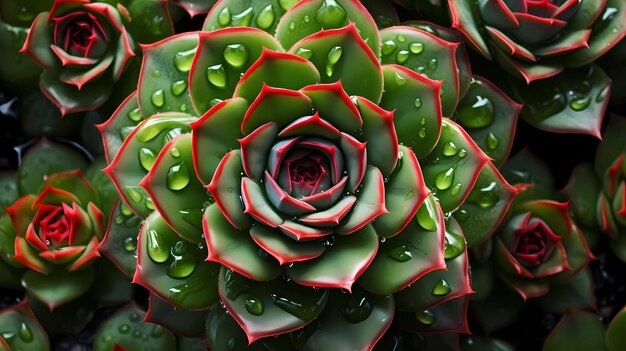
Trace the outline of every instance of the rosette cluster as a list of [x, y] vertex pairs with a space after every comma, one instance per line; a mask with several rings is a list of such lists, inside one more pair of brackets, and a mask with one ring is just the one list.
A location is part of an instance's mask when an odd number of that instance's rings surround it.
[[128, 16], [128, 12], [121, 4], [116, 7], [104, 2], [92, 2], [88, 0], [56, 0], [49, 12], [41, 12], [33, 21], [21, 51], [31, 57], [43, 70], [39, 80], [40, 89], [64, 114], [94, 109], [102, 104], [109, 98], [114, 83], [119, 80], [129, 59], [134, 55], [133, 48], [134, 44], [127, 32], [123, 22], [123, 16]]
[[[465, 315], [470, 289], [464, 231], [473, 245], [486, 240], [500, 221], [514, 193], [472, 137], [454, 120], [442, 117], [442, 111], [468, 126], [485, 149], [498, 160], [506, 158], [519, 107], [483, 78], [471, 76], [461, 44], [441, 39], [425, 30], [398, 26], [379, 32], [367, 10], [356, 0], [317, 0], [246, 5], [235, 1], [220, 1], [210, 10], [202, 32], [184, 33], [145, 47], [138, 88], [100, 128], [109, 162], [106, 170], [125, 202], [115, 210], [102, 250], [152, 293], [147, 317], [186, 335], [204, 334], [204, 321], [210, 325], [207, 337], [211, 349], [243, 349], [257, 340], [284, 348], [317, 349], [339, 345], [346, 349], [369, 349], [378, 341], [397, 314], [399, 323], [417, 332], [468, 331]], [[132, 214], [145, 219], [137, 239], [135, 268], [132, 245], [120, 252], [118, 242], [132, 240]], [[202, 319], [207, 318], [185, 330], [176, 321]], [[430, 30], [450, 39], [455, 35], [435, 26]], [[475, 100], [482, 101], [476, 114]]]

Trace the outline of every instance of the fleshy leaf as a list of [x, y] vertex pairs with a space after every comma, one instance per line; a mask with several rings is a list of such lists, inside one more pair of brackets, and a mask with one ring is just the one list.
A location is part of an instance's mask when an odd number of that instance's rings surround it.
[[46, 332], [40, 324], [28, 305], [28, 300], [24, 301], [14, 306], [3, 310], [0, 314], [0, 324], [2, 332], [2, 336], [0, 344], [0, 349], [4, 346], [6, 351], [33, 348], [37, 350], [46, 351], [50, 351], [50, 346]]
[[182, 237], [193, 242], [202, 242], [202, 220], [203, 204], [209, 201], [209, 194], [200, 182], [194, 175], [192, 155], [192, 135], [184, 134], [176, 137], [166, 144], [158, 155], [151, 170], [140, 185], [147, 191], [161, 217]]
[[289, 282], [281, 278], [268, 282], [260, 282], [248, 279], [227, 268], [223, 267], [220, 273], [219, 284], [219, 293], [226, 307], [236, 321], [244, 330], [250, 343], [264, 337], [281, 334], [301, 328], [316, 318], [324, 309], [328, 296], [328, 289], [314, 289]]
[[397, 323], [398, 323], [408, 330], [420, 333], [442, 333], [451, 332], [467, 334], [469, 333], [468, 321], [466, 315], [470, 296], [466, 295], [445, 302], [437, 305], [430, 308], [409, 313], [401, 312], [395, 317]]
[[217, 277], [219, 268], [217, 264], [203, 261], [205, 250], [204, 245], [190, 242], [176, 234], [160, 216], [157, 212], [153, 212], [144, 223], [138, 236], [138, 249], [137, 268], [132, 282], [141, 284], [154, 294], [166, 300], [174, 306], [187, 310], [199, 310], [206, 309], [218, 300], [217, 285]]
[[340, 80], [345, 91], [350, 95], [355, 95], [364, 97], [371, 101], [378, 102], [383, 91], [383, 85], [380, 64], [376, 56], [361, 38], [353, 22], [344, 28], [322, 31], [308, 37], [296, 43], [289, 49], [290, 53], [302, 56], [312, 62], [317, 68], [320, 73], [322, 83], [332, 83]]
[[143, 46], [143, 59], [141, 73], [139, 79], [137, 96], [142, 113], [146, 116], [151, 116], [157, 113], [174, 111], [193, 114], [191, 100], [187, 91], [189, 72], [192, 66], [191, 64], [198, 44], [198, 33], [183, 33], [150, 45]]
[[244, 211], [241, 201], [241, 176], [243, 173], [242, 159], [240, 150], [234, 150], [226, 154], [218, 166], [211, 182], [207, 187], [223, 214], [233, 227], [240, 229], [248, 228], [251, 223], [250, 218]]
[[[191, 71], [189, 75], [189, 81], [190, 93], [194, 108], [199, 115], [203, 114], [218, 102], [232, 97], [241, 76], [261, 55], [264, 48], [271, 50], [280, 50], [280, 45], [273, 37], [262, 31], [251, 28], [235, 28], [199, 33], [200, 39], [197, 52], [191, 64]], [[221, 1], [210, 14], [215, 13], [221, 7], [228, 5], [232, 1]], [[238, 4], [232, 6], [240, 6], [242, 2]]]
[[382, 64], [398, 64], [436, 81], [442, 81], [440, 96], [443, 116], [451, 117], [459, 101], [460, 89], [459, 76], [457, 70], [456, 53], [460, 43], [445, 41], [425, 31], [413, 27], [399, 26], [385, 29], [381, 31], [381, 40], [383, 44], [382, 59]]
[[129, 278], [133, 276], [136, 267], [137, 245], [137, 235], [141, 227], [141, 219], [135, 216], [129, 208], [120, 199], [115, 204], [108, 223], [108, 227], [105, 236], [98, 247], [98, 251], [108, 258]]
[[497, 87], [489, 81], [477, 76], [473, 76], [468, 91], [461, 100], [454, 116], [454, 120], [464, 128], [476, 143], [492, 160], [497, 167], [501, 166], [508, 157], [512, 145], [517, 123], [517, 119], [522, 107], [511, 99]]
[[587, 269], [566, 282], [561, 284], [553, 284], [547, 294], [537, 299], [538, 303], [544, 311], [556, 314], [563, 314], [569, 309], [573, 309], [596, 310], [594, 291], [594, 282], [591, 270]]
[[591, 65], [582, 68], [567, 70], [560, 74], [555, 78], [544, 80], [527, 85], [521, 83], [513, 85], [514, 96], [525, 103], [520, 116], [530, 124], [540, 129], [553, 132], [588, 134], [600, 138], [600, 130], [604, 113], [609, 102], [610, 90], [610, 80], [599, 66]]
[[333, 350], [371, 350], [387, 329], [393, 320], [394, 310], [394, 299], [390, 296], [382, 296], [370, 294], [356, 285], [352, 293], [345, 293], [335, 289], [331, 290], [327, 305], [323, 312], [316, 321], [292, 335], [292, 339], [299, 350], [304, 350], [308, 351], [324, 349]]
[[442, 122], [441, 105], [439, 97], [441, 89], [441, 82], [434, 81], [401, 66], [395, 65], [383, 65], [384, 86], [385, 90], [379, 105], [386, 110], [394, 112], [394, 123], [399, 143], [411, 148], [416, 155], [418, 159], [422, 159], [428, 155], [435, 146], [440, 135]]
[[51, 310], [81, 296], [90, 288], [95, 276], [93, 267], [89, 266], [72, 272], [58, 271], [47, 274], [43, 274], [33, 270], [26, 272], [22, 278], [22, 284], [28, 293], [46, 304]]
[[623, 330], [626, 330], [626, 308], [622, 308], [615, 316], [608, 326], [606, 333], [606, 346], [608, 351], [619, 351], [623, 346], [626, 342], [626, 335]]
[[444, 213], [455, 210], [462, 204], [473, 188], [480, 172], [489, 161], [488, 155], [482, 152], [467, 133], [461, 127], [451, 120], [444, 119], [441, 136], [436, 146], [427, 159], [421, 162], [425, 183], [439, 200]]
[[228, 27], [255, 27], [263, 30], [271, 34], [275, 33], [279, 20], [289, 8], [295, 4], [295, 1], [276, 0], [252, 1], [226, 0], [222, 0], [213, 6], [203, 25], [202, 30], [209, 32]]
[[507, 212], [518, 191], [507, 182], [492, 163], [488, 163], [481, 171], [472, 190], [463, 204], [455, 211], [453, 215], [463, 229], [466, 240], [470, 248], [479, 245], [489, 238], [497, 228]]
[[111, 163], [104, 171], [110, 176], [126, 204], [132, 209], [134, 213], [143, 218], [147, 217], [154, 209], [154, 205], [143, 188], [139, 187], [139, 184], [153, 166], [157, 156], [165, 144], [178, 135], [192, 131], [189, 122], [195, 121], [194, 117], [176, 113], [165, 113], [156, 115], [141, 122], [129, 135]]
[[143, 322], [148, 322], [162, 326], [174, 332], [178, 335], [189, 337], [202, 337], [205, 332], [205, 325], [207, 314], [207, 310], [195, 311], [189, 311], [177, 308], [153, 294], [150, 294], [148, 302], [148, 310]]
[[124, 100], [110, 118], [104, 123], [97, 126], [101, 134], [106, 159], [109, 164], [118, 152], [124, 141], [130, 133], [144, 118], [144, 116], [139, 108], [137, 97], [137, 92], [134, 92]]
[[576, 349], [593, 350], [604, 350], [605, 347], [604, 328], [598, 317], [594, 313], [575, 310], [570, 310], [565, 313], [559, 322], [545, 340], [543, 347], [543, 351], [560, 351]]
[[599, 224], [595, 209], [597, 205], [598, 196], [602, 191], [600, 181], [594, 172], [593, 166], [588, 163], [583, 163], [575, 167], [571, 174], [570, 179], [563, 191], [566, 196], [571, 202], [571, 209], [576, 222], [593, 228]]
[[378, 58], [380, 51], [380, 42], [378, 30], [374, 21], [366, 9], [358, 1], [348, 0], [312, 0], [308, 1], [300, 2], [289, 10], [281, 19], [276, 31], [276, 37], [285, 49], [289, 49], [298, 41], [322, 30], [322, 29], [329, 30], [343, 27], [353, 22], [358, 30], [360, 35], [364, 42], [368, 44]]
[[436, 229], [430, 230], [421, 226], [417, 219], [413, 219], [398, 235], [388, 238], [381, 243], [378, 254], [360, 278], [359, 283], [367, 290], [378, 295], [388, 295], [401, 290], [405, 288], [426, 274], [432, 271], [445, 268], [444, 249], [445, 226], [441, 210], [432, 196], [429, 196], [421, 206], [427, 208], [424, 216], [428, 217], [427, 221], [432, 221]]

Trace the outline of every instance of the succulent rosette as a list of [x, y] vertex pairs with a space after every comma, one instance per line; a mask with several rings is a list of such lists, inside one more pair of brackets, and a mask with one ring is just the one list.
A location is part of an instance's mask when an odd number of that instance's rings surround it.
[[84, 0], [76, 0], [72, 1], [56, 0], [49, 12], [41, 12], [33, 22], [21, 51], [31, 57], [43, 70], [39, 80], [41, 90], [64, 114], [93, 109], [104, 103], [111, 93], [115, 81], [119, 80], [129, 59], [134, 55], [133, 48], [134, 44], [121, 19], [129, 14], [121, 4], [115, 7], [107, 3]]
[[[409, 27], [395, 27], [379, 32], [371, 16], [357, 0], [316, 0], [304, 1], [217, 2], [206, 18], [203, 32], [185, 33], [145, 47], [139, 87], [100, 128], [110, 164], [105, 170], [116, 185], [124, 201], [114, 213], [102, 248], [152, 294], [146, 319], [178, 331], [182, 322], [198, 321], [185, 334], [203, 335], [206, 320], [210, 348], [217, 350], [274, 345], [302, 349], [371, 349], [394, 320], [411, 332], [467, 332], [465, 313], [470, 290], [465, 238], [474, 245], [487, 239], [502, 217], [515, 191], [506, 183], [481, 146], [500, 163], [508, 153], [519, 107], [483, 78], [471, 76], [461, 44], [441, 39], [425, 30]], [[134, 240], [132, 214], [145, 219], [137, 239], [136, 267], [131, 265], [132, 244], [124, 257], [119, 243]], [[442, 112], [471, 127], [472, 136], [453, 120], [442, 117]]]
[[571, 203], [558, 201], [560, 197], [553, 187], [551, 171], [538, 159], [526, 149], [508, 160], [502, 170], [506, 179], [520, 191], [502, 223], [489, 242], [476, 250], [478, 261], [474, 266], [474, 288], [477, 292], [472, 310], [485, 330], [489, 331], [497, 329], [515, 320], [525, 301], [532, 299], [543, 309], [551, 313], [561, 314], [568, 308], [595, 309], [592, 274], [586, 267], [595, 258], [588, 246], [585, 235], [570, 216]]
[[454, 27], [464, 34], [473, 48], [486, 58], [495, 60], [511, 73], [525, 79], [528, 83], [553, 76], [561, 72], [566, 68], [577, 67], [591, 63], [615, 45], [626, 33], [626, 14], [623, 1], [614, 0], [593, 1], [589, 0], [506, 0], [474, 2], [462, 0], [449, 0], [449, 7]]
[[574, 169], [569, 182], [564, 191], [565, 195], [570, 199], [573, 206], [573, 215], [577, 222], [593, 233], [604, 233], [613, 251], [622, 261], [626, 261], [626, 204], [625, 200], [626, 168], [624, 160], [626, 156], [626, 147], [624, 143], [623, 133], [626, 132], [626, 123], [623, 117], [614, 115], [611, 118], [603, 135], [603, 141], [599, 144], [596, 154], [594, 164], [584, 163], [579, 165]]

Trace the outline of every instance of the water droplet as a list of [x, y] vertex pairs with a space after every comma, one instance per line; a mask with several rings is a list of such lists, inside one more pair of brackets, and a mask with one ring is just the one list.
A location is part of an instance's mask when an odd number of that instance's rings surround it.
[[133, 322], [135, 322], [139, 321], [140, 317], [138, 313], [132, 312], [129, 317], [129, 320]]
[[172, 249], [172, 256], [174, 257], [174, 261], [168, 266], [167, 271], [168, 276], [173, 278], [178, 279], [186, 278], [192, 274], [196, 268], [197, 264], [196, 261], [196, 257], [192, 254], [185, 252], [181, 252], [180, 243], [184, 246], [186, 246], [182, 241], [178, 241]]
[[152, 338], [158, 338], [165, 334], [166, 329], [159, 325], [154, 325], [150, 334]]
[[141, 121], [143, 117], [139, 108], [135, 108], [129, 112], [128, 117], [131, 121], [137, 122]]
[[422, 204], [419, 209], [416, 215], [417, 220], [419, 225], [426, 230], [433, 232], [437, 230], [438, 225], [437, 214], [434, 203], [430, 199], [426, 199]]
[[464, 253], [465, 249], [465, 242], [463, 238], [457, 234], [446, 232], [445, 238], [444, 257], [447, 260], [453, 259]]
[[190, 176], [188, 168], [184, 162], [180, 162], [170, 167], [167, 174], [167, 187], [171, 190], [177, 191], [182, 189], [186, 187], [190, 180]]
[[308, 60], [310, 60], [313, 54], [314, 53], [310, 50], [305, 48], [299, 48], [296, 53], [296, 55], [297, 55]]
[[422, 310], [416, 312], [416, 319], [421, 323], [425, 325], [430, 325], [434, 323], [435, 321], [435, 317], [433, 313], [429, 310]]
[[435, 186], [440, 190], [445, 190], [451, 187], [452, 184], [454, 179], [455, 174], [455, 170], [453, 166], [447, 170], [440, 172], [435, 178]]
[[569, 105], [572, 110], [576, 111], [580, 111], [584, 110], [590, 105], [591, 99], [590, 97], [583, 97], [585, 98], [580, 98], [570, 101]]
[[486, 144], [488, 149], [490, 150], [494, 150], [498, 147], [499, 141], [497, 137], [492, 133], [491, 132], [487, 134], [486, 139]]
[[227, 349], [230, 350], [235, 350], [236, 344], [236, 339], [233, 337], [231, 337], [228, 342], [227, 345]]
[[450, 189], [450, 194], [451, 196], [455, 196], [459, 194], [462, 188], [462, 185], [459, 182]]
[[388, 41], [383, 42], [381, 47], [381, 51], [383, 55], [389, 55], [395, 51], [397, 47], [397, 45], [395, 41], [391, 40], [386, 40]]
[[426, 130], [425, 128], [421, 128], [418, 133], [418, 136], [423, 139], [424, 138], [426, 137]]
[[163, 106], [165, 102], [165, 98], [164, 91], [163, 89], [159, 89], [152, 94], [151, 99], [152, 104], [156, 107], [161, 107]]
[[477, 203], [480, 207], [485, 208], [489, 208], [495, 206], [499, 200], [499, 197], [497, 193], [497, 182], [491, 182], [488, 186], [478, 189], [478, 192], [473, 191], [468, 200], [474, 203]]
[[458, 154], [458, 157], [463, 158], [467, 155], [467, 151], [465, 149], [461, 149]]
[[153, 202], [151, 198], [147, 197], [145, 200], [145, 204], [146, 208], [152, 211], [155, 210], [155, 207]]
[[457, 110], [458, 122], [465, 127], [472, 128], [479, 128], [487, 126], [491, 124], [495, 117], [494, 105], [490, 99], [480, 96], [476, 96], [476, 99], [472, 102], [462, 102]]
[[151, 76], [155, 78], [160, 78], [161, 76], [161, 72], [158, 70], [156, 70], [151, 72]]
[[406, 262], [412, 259], [412, 254], [408, 247], [405, 245], [401, 245], [391, 249], [388, 253], [388, 257], [396, 261], [401, 262]]
[[293, 30], [291, 31], [295, 30], [296, 27], [295, 22], [291, 22], [289, 25], [289, 29]]
[[203, 214], [203, 210], [200, 208], [187, 208], [189, 209], [184, 209], [179, 211], [181, 218], [193, 226], [201, 230], [202, 230], [201, 221]]
[[448, 156], [449, 157], [457, 155], [459, 151], [458, 147], [452, 141], [448, 141], [450, 142], [444, 143], [443, 149], [442, 151], [444, 156]]
[[173, 82], [171, 86], [171, 91], [173, 95], [178, 96], [185, 92], [187, 88], [187, 82], [184, 80], [180, 80]]
[[303, 17], [305, 23], [309, 23], [310, 21], [310, 17], [307, 15], [305, 15], [304, 18]]
[[[422, 100], [420, 98], [416, 98], [414, 104], [417, 109], [421, 108], [422, 104]], [[420, 121], [421, 126], [422, 125], [425, 125], [425, 121], [426, 122], [424, 118], [423, 117]]]
[[231, 21], [231, 15], [230, 11], [228, 7], [226, 7], [218, 13], [218, 24], [222, 26], [223, 27], [227, 26]]
[[126, 324], [121, 324], [118, 329], [121, 334], [128, 334], [130, 330], [130, 326]]
[[207, 78], [211, 84], [215, 85], [214, 86], [222, 88], [226, 86], [227, 80], [226, 72], [221, 64], [211, 66], [207, 68]]
[[240, 13], [232, 16], [231, 26], [242, 27], [246, 27], [250, 26], [251, 21], [254, 14], [253, 9], [251, 6]]
[[456, 218], [458, 222], [466, 222], [469, 217], [469, 213], [467, 210], [463, 209], [460, 209], [454, 213], [454, 217]]
[[422, 53], [424, 49], [424, 45], [421, 43], [417, 42], [409, 44], [409, 48], [410, 52], [414, 54], [418, 54]]
[[147, 148], [141, 148], [138, 153], [138, 157], [140, 164], [144, 170], [149, 171], [152, 167], [156, 159], [156, 155], [151, 149]]
[[128, 195], [132, 201], [137, 203], [141, 201], [143, 198], [142, 192], [143, 188], [135, 187], [126, 187], [126, 191]]
[[341, 311], [342, 316], [348, 321], [352, 323], [359, 323], [367, 319], [371, 314], [374, 306], [371, 303], [363, 291], [359, 289], [351, 294], [347, 299], [345, 306]]
[[29, 342], [33, 341], [34, 338], [33, 333], [30, 327], [24, 322], [22, 322], [19, 329], [18, 334], [20, 339], [25, 342]]
[[334, 0], [323, 0], [322, 5], [318, 9], [316, 13], [316, 18], [321, 25], [322, 25], [324, 29], [335, 28], [339, 27], [343, 24], [346, 17], [346, 13], [345, 9]]
[[329, 52], [328, 54], [326, 68], [325, 72], [328, 77], [332, 76], [335, 64], [338, 62], [342, 55], [343, 51], [342, 47], [338, 46], [334, 46]]
[[413, 191], [409, 191], [405, 196], [404, 201], [407, 201], [414, 197], [415, 193]]
[[248, 312], [253, 315], [259, 316], [263, 314], [264, 310], [264, 305], [263, 300], [259, 298], [254, 296], [248, 296], [245, 300], [245, 307]]
[[434, 286], [432, 291], [432, 295], [437, 296], [444, 296], [450, 293], [452, 289], [451, 288], [446, 280], [442, 279], [440, 279]]
[[196, 52], [196, 48], [185, 51], [179, 52], [174, 56], [174, 64], [177, 69], [181, 72], [189, 72], [191, 68], [194, 56]]
[[147, 231], [147, 248], [148, 256], [154, 261], [158, 263], [162, 263], [166, 261], [169, 257], [169, 249], [166, 244], [164, 239], [156, 230], [152, 229]]
[[427, 69], [431, 71], [433, 71], [437, 69], [438, 65], [438, 60], [435, 58], [434, 58], [430, 60], [430, 61], [427, 65]]
[[395, 58], [397, 63], [399, 64], [403, 64], [407, 62], [409, 58], [409, 51], [405, 50], [399, 50], [396, 54]]
[[394, 78], [395, 82], [398, 86], [402, 86], [402, 85], [406, 84], [406, 79], [397, 72], [394, 73]]
[[247, 61], [249, 57], [248, 51], [244, 45], [240, 44], [232, 44], [227, 46], [224, 50], [223, 55], [227, 63], [234, 67], [240, 67], [244, 65]]
[[406, 38], [404, 34], [397, 34], [396, 36], [396, 40], [401, 43], [402, 43], [406, 42]]
[[299, 0], [278, 0], [279, 5], [282, 9], [286, 11], [288, 10], [296, 4]]
[[127, 204], [121, 203], [120, 208], [120, 212], [125, 216], [129, 216], [133, 215], [133, 214], [132, 210], [126, 205]]
[[171, 157], [177, 158], [181, 156], [180, 150], [178, 148], [174, 147], [170, 150]]
[[256, 22], [257, 26], [261, 29], [266, 30], [270, 28], [273, 24], [275, 19], [275, 16], [273, 7], [270, 3], [260, 11], [257, 17]]
[[596, 99], [595, 101], [599, 103], [600, 102], [604, 101], [608, 93], [609, 89], [608, 87], [605, 87], [597, 94]]
[[127, 237], [124, 241], [124, 250], [128, 252], [134, 252], [137, 247], [137, 239], [134, 237]]

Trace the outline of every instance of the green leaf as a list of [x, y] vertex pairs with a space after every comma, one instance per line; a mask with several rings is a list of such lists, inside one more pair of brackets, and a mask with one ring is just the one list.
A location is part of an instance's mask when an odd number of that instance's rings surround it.
[[376, 23], [378, 28], [381, 29], [397, 25], [401, 22], [400, 21], [397, 11], [390, 2], [383, 2], [376, 0], [363, 0], [362, 3], [363, 5], [368, 11], [373, 18]]
[[104, 147], [105, 156], [108, 163], [110, 163], [118, 152], [125, 140], [134, 128], [145, 118], [138, 106], [137, 94], [136, 90], [124, 100], [108, 120], [102, 124], [98, 125], [97, 127], [101, 134]]
[[488, 239], [500, 224], [503, 218], [507, 212], [513, 200], [517, 194], [517, 190], [507, 183], [500, 173], [492, 163], [488, 163], [481, 171], [475, 184], [472, 190], [465, 201], [453, 214], [454, 218], [458, 221], [464, 232], [469, 247], [471, 248], [481, 244]]
[[146, 315], [144, 321], [159, 325], [164, 327], [180, 336], [191, 337], [201, 337], [206, 333], [205, 326], [207, 315], [207, 310], [194, 311], [190, 311], [178, 308], [165, 301], [154, 294], [150, 294], [148, 301], [149, 307]]
[[113, 83], [109, 76], [103, 75], [90, 81], [79, 89], [76, 86], [62, 82], [59, 74], [53, 71], [46, 70], [40, 75], [39, 84], [42, 91], [59, 109], [62, 115], [66, 115], [70, 113], [92, 110], [102, 105], [110, 96]]
[[133, 282], [141, 284], [154, 294], [167, 301], [176, 307], [188, 310], [199, 310], [206, 309], [218, 301], [217, 280], [219, 265], [203, 261], [206, 251], [203, 244], [197, 244], [186, 240], [174, 232], [157, 212], [153, 212], [145, 221], [139, 234], [138, 243], [138, 254], [137, 269], [134, 276]]
[[0, 217], [6, 213], [5, 208], [8, 207], [19, 198], [17, 179], [17, 172], [0, 172]]
[[457, 123], [444, 118], [441, 135], [435, 148], [421, 164], [425, 182], [428, 187], [439, 200], [444, 213], [453, 211], [461, 205], [472, 190], [481, 171], [489, 161], [489, 157], [482, 152], [470, 137]]
[[17, 174], [18, 178], [18, 189], [20, 194], [38, 194], [42, 189], [42, 183], [45, 177], [60, 172], [83, 168], [87, 165], [85, 155], [75, 149], [68, 146], [57, 143], [47, 139], [43, 139], [36, 144], [28, 149], [22, 160]]
[[570, 208], [573, 212], [573, 216], [578, 223], [590, 227], [596, 227], [599, 223], [596, 214], [596, 209], [598, 202], [598, 196], [602, 191], [600, 181], [597, 177], [591, 164], [587, 163], [583, 163], [576, 166], [572, 172], [570, 179], [563, 191], [566, 196], [570, 201]]
[[608, 326], [606, 333], [606, 347], [608, 351], [620, 351], [626, 343], [626, 308], [622, 308], [615, 316]]
[[59, 333], [68, 334], [77, 333], [87, 325], [92, 319], [97, 306], [88, 292], [76, 299], [62, 305], [52, 310], [44, 303], [31, 296], [27, 295], [29, 305], [37, 319], [42, 325], [45, 330], [50, 333]]
[[323, 31], [308, 37], [296, 43], [290, 48], [289, 52], [303, 57], [311, 61], [320, 73], [322, 83], [329, 83], [340, 81], [347, 94], [361, 96], [374, 102], [379, 102], [383, 91], [383, 83], [380, 64], [376, 56], [361, 38], [354, 23], [340, 29]]
[[378, 30], [374, 21], [366, 9], [359, 2], [350, 0], [314, 0], [312, 1], [300, 2], [297, 6], [293, 6], [281, 19], [276, 31], [276, 37], [285, 49], [289, 49], [299, 40], [319, 32], [323, 29], [328, 30], [344, 27], [351, 22], [354, 23], [363, 41], [367, 43], [378, 58], [380, 51], [380, 42]]
[[449, 300], [426, 309], [413, 312], [399, 312], [395, 317], [396, 321], [403, 329], [419, 333], [441, 333], [452, 332], [465, 334], [469, 333], [469, 329], [467, 319], [467, 309], [470, 296], [466, 295], [453, 299]]
[[600, 143], [596, 152], [595, 163], [595, 170], [597, 175], [601, 177], [605, 175], [609, 168], [614, 165], [614, 164], [622, 154], [626, 153], [626, 140], [623, 136], [626, 129], [626, 118], [615, 115], [612, 115], [606, 128], [603, 135], [603, 141]]
[[8, 350], [28, 349], [32, 348], [37, 350], [46, 351], [50, 351], [50, 346], [46, 332], [39, 323], [28, 306], [27, 302], [25, 299], [22, 303], [3, 310], [0, 314], [0, 331], [2, 334], [2, 339], [10, 349]]
[[143, 47], [144, 54], [138, 88], [138, 101], [143, 115], [148, 116], [164, 112], [179, 112], [193, 114], [191, 100], [187, 90], [189, 84], [188, 80], [193, 60], [198, 44], [198, 33], [185, 33], [170, 37], [160, 42]]
[[605, 350], [604, 327], [598, 317], [593, 313], [574, 310], [569, 310], [563, 316], [559, 322], [547, 337], [543, 345], [542, 351], [563, 351], [576, 349], [594, 351], [601, 351]]
[[580, 68], [567, 70], [557, 76], [527, 85], [521, 81], [512, 85], [514, 97], [525, 104], [520, 115], [529, 123], [540, 129], [553, 132], [587, 134], [600, 138], [600, 130], [604, 113], [609, 101], [610, 89], [610, 80], [598, 65], [593, 65]]
[[[235, 29], [227, 29], [200, 33], [198, 47], [189, 77], [190, 93], [194, 108], [199, 115], [203, 114], [220, 101], [231, 98], [240, 79], [242, 74], [248, 70], [261, 56], [264, 48], [268, 50], [282, 51], [279, 43], [271, 36], [263, 31], [252, 28], [239, 28]], [[219, 13], [219, 6], [228, 5], [228, 1], [221, 1], [210, 14]], [[206, 20], [210, 21], [211, 15]]]
[[440, 99], [441, 83], [429, 79], [408, 69], [395, 65], [385, 65], [382, 67], [384, 82], [384, 91], [380, 105], [384, 110], [394, 111], [394, 124], [399, 143], [411, 148], [420, 160], [427, 156], [435, 146], [440, 135], [442, 120]]
[[436, 81], [443, 81], [440, 96], [443, 115], [448, 117], [452, 116], [459, 101], [460, 87], [459, 74], [457, 70], [456, 53], [460, 44], [443, 40], [425, 31], [413, 27], [399, 26], [381, 30], [382, 52], [382, 64], [398, 64]]
[[461, 351], [514, 351], [515, 349], [508, 343], [502, 340], [494, 338], [473, 335], [469, 335], [464, 337], [461, 342]]
[[176, 350], [176, 341], [175, 337], [172, 333], [161, 326], [150, 323], [143, 322], [145, 312], [140, 309], [136, 305], [132, 304], [121, 309], [108, 319], [102, 323], [95, 337], [93, 345], [94, 351], [110, 351], [117, 345], [128, 350], [138, 350], [147, 349], [157, 351], [165, 351]]
[[[502, 281], [497, 280], [493, 282], [493, 288], [488, 295], [479, 301], [474, 299], [470, 305], [471, 311], [479, 325], [488, 333], [498, 330], [516, 321], [519, 314], [525, 306], [523, 299], [518, 294], [507, 287]], [[481, 290], [476, 291], [481, 295]]]
[[134, 287], [132, 286], [129, 278], [113, 264], [107, 260], [103, 259], [94, 261], [97, 277], [88, 293], [88, 295], [93, 302], [98, 304], [98, 307], [108, 307], [118, 305], [130, 301], [134, 292]]
[[595, 310], [594, 282], [591, 270], [586, 269], [572, 279], [562, 284], [553, 284], [547, 294], [541, 297], [536, 300], [543, 310], [549, 313], [562, 314], [568, 309], [576, 309]]
[[274, 0], [264, 0], [260, 1], [256, 0], [228, 0], [224, 1], [220, 1], [212, 8], [203, 25], [202, 31], [211, 32], [222, 28], [231, 27], [255, 27], [265, 31], [271, 34], [275, 33], [279, 20], [290, 7], [294, 5], [297, 1]]
[[315, 319], [325, 308], [329, 290], [323, 289], [315, 289], [290, 282], [281, 278], [267, 282], [260, 282], [248, 279], [225, 267], [222, 267], [219, 280], [219, 291], [225, 306], [245, 332], [250, 343], [264, 337], [281, 334], [301, 328]]
[[356, 285], [352, 293], [348, 294], [335, 289], [331, 290], [327, 306], [317, 320], [300, 330], [292, 334], [292, 340], [299, 350], [309, 351], [314, 350], [369, 350], [373, 347], [392, 322], [394, 311], [394, 302], [392, 297], [369, 294]]
[[22, 284], [28, 293], [46, 304], [52, 310], [68, 302], [77, 298], [86, 292], [91, 286], [95, 278], [94, 268], [90, 266], [72, 272], [62, 271], [58, 271], [47, 274], [43, 274], [33, 270], [27, 271], [22, 278]]
[[406, 288], [417, 281], [421, 281], [421, 277], [428, 273], [445, 267], [443, 245], [445, 234], [445, 226], [441, 210], [432, 196], [423, 201], [422, 207], [433, 208], [434, 212], [427, 215], [435, 224], [436, 230], [430, 230], [421, 226], [417, 220], [412, 220], [398, 235], [386, 239], [380, 245], [377, 255], [359, 280], [359, 284], [366, 290], [379, 295], [388, 295]]
[[516, 103], [491, 82], [477, 76], [473, 76], [468, 91], [461, 100], [454, 116], [454, 120], [464, 128], [476, 143], [493, 161], [496, 166], [501, 166], [508, 157], [512, 146], [518, 117], [522, 106]]
[[137, 236], [142, 224], [142, 220], [133, 214], [131, 210], [119, 199], [113, 208], [106, 233], [97, 250], [109, 259], [129, 278], [133, 276], [136, 268], [137, 246]]
[[131, 18], [130, 22], [125, 23], [126, 28], [135, 41], [145, 44], [152, 43], [171, 36], [175, 33], [167, 1], [139, 0], [131, 0], [126, 7]]
[[192, 134], [184, 134], [176, 137], [163, 147], [150, 171], [141, 184], [148, 192], [157, 210], [165, 221], [182, 237], [193, 242], [203, 242], [202, 233], [202, 215], [204, 203], [209, 201], [209, 195], [207, 191], [195, 176], [194, 166], [192, 158]]
[[126, 204], [132, 209], [134, 213], [143, 218], [147, 217], [155, 208], [147, 193], [139, 184], [153, 166], [157, 156], [165, 145], [177, 135], [191, 132], [190, 124], [195, 118], [184, 114], [176, 113], [162, 113], [154, 116], [143, 121], [128, 135], [119, 151], [108, 167], [104, 170], [111, 178]]
[[528, 149], [524, 148], [519, 152], [508, 159], [505, 165], [501, 168], [501, 172], [507, 182], [516, 187], [528, 185], [532, 187], [523, 187], [516, 198], [519, 203], [529, 200], [553, 197], [554, 189], [554, 181], [550, 170], [546, 164]]

